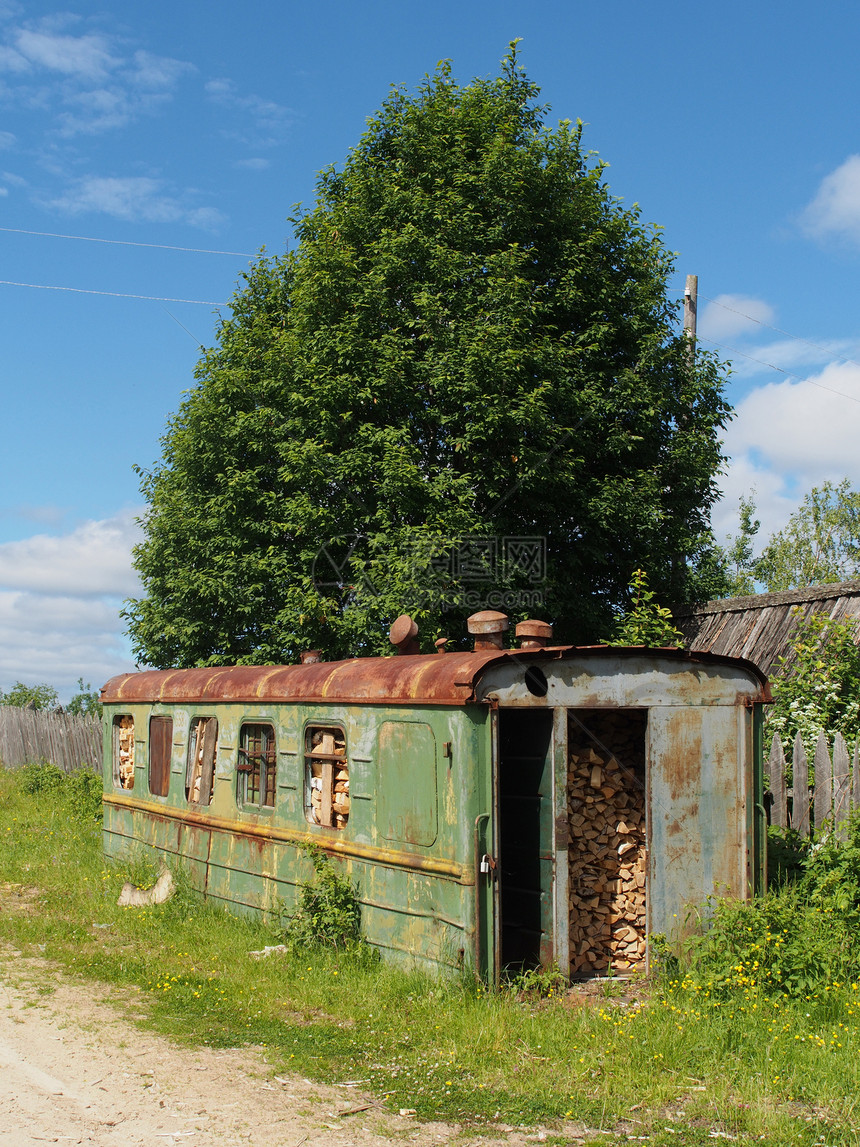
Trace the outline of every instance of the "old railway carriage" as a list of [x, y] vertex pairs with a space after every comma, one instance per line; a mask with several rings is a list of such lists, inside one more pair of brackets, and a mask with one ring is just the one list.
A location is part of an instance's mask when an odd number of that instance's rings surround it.
[[472, 967], [492, 981], [504, 967], [557, 963], [577, 976], [642, 967], [649, 935], [676, 931], [687, 907], [718, 891], [745, 899], [763, 881], [764, 841], [760, 739], [760, 704], [768, 700], [767, 682], [753, 666], [740, 660], [673, 650], [556, 647], [359, 659], [288, 666], [149, 671], [115, 677], [105, 687], [105, 851], [117, 858], [142, 842], [183, 861], [206, 896], [234, 909], [268, 911], [294, 902], [297, 881], [308, 876], [309, 863], [296, 845], [314, 842], [344, 866], [358, 884], [366, 937], [385, 953], [432, 966]]

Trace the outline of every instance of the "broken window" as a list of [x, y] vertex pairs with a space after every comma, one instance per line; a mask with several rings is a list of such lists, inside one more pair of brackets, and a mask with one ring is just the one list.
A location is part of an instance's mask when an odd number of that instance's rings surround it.
[[350, 804], [349, 789], [349, 775], [346, 754], [345, 732], [340, 728], [335, 726], [309, 726], [306, 731], [305, 745], [306, 777], [306, 815], [312, 823], [325, 827], [343, 829], [348, 821]]
[[150, 718], [149, 731], [149, 789], [151, 794], [164, 797], [168, 795], [170, 776], [170, 766], [173, 732], [173, 721], [172, 717], [155, 716]]
[[113, 777], [115, 785], [124, 789], [133, 789], [135, 760], [134, 755], [135, 744], [134, 737], [134, 721], [131, 715], [114, 716], [113, 723]]
[[192, 720], [190, 729], [188, 757], [186, 771], [186, 797], [189, 802], [207, 805], [211, 803], [217, 742], [217, 719], [213, 717], [199, 717]]
[[240, 804], [264, 807], [275, 807], [276, 757], [274, 727], [270, 724], [255, 723], [242, 725], [240, 736], [237, 799]]

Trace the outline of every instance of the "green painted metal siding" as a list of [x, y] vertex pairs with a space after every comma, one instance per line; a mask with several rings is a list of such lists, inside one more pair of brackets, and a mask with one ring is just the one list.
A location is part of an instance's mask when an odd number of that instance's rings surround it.
[[[492, 914], [489, 902], [479, 906], [475, 867], [481, 824], [489, 822], [492, 796], [489, 710], [485, 707], [453, 708], [302, 704], [110, 705], [105, 709], [105, 853], [119, 858], [141, 843], [183, 860], [196, 886], [214, 901], [238, 911], [271, 912], [295, 905], [297, 882], [310, 877], [310, 864], [296, 846], [313, 841], [335, 857], [358, 886], [365, 937], [385, 952], [431, 966], [492, 968], [493, 956], [475, 926]], [[307, 817], [306, 729], [337, 726], [346, 733], [350, 804], [348, 822], [341, 830], [313, 825]], [[237, 803], [237, 763], [242, 723], [271, 724], [275, 731], [276, 770], [275, 808]], [[196, 717], [216, 717], [218, 737], [211, 804], [203, 808], [185, 799], [189, 726]], [[150, 716], [174, 717], [168, 792], [163, 798], [148, 791], [148, 734]], [[123, 790], [114, 782], [112, 718], [131, 714], [135, 724], [135, 781], [133, 790]], [[493, 894], [490, 887], [480, 890], [485, 899]]]

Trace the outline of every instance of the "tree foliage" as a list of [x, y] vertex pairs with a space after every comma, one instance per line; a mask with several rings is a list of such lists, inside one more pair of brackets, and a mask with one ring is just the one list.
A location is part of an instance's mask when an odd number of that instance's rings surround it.
[[860, 492], [854, 491], [847, 477], [837, 484], [827, 481], [807, 494], [785, 528], [772, 536], [755, 565], [755, 577], [770, 591], [841, 581], [855, 577], [860, 573]]
[[29, 707], [38, 710], [48, 710], [56, 707], [59, 699], [57, 691], [47, 684], [27, 685], [21, 682], [16, 682], [7, 693], [0, 692], [0, 704], [10, 706], [25, 708]]
[[723, 554], [723, 558], [726, 581], [725, 596], [742, 596], [754, 594], [756, 590], [756, 581], [758, 573], [758, 560], [754, 554], [754, 540], [760, 528], [760, 522], [755, 516], [756, 509], [753, 492], [749, 497], [741, 496], [739, 500], [739, 529], [737, 535], [729, 539], [729, 544]]
[[[262, 257], [251, 267], [196, 374], [197, 383], [167, 427], [161, 464], [141, 478], [149, 508], [135, 559], [146, 592], [126, 610], [136, 655], [157, 666], [286, 660], [311, 645], [333, 656], [386, 649], [386, 626], [405, 609], [417, 617], [426, 640], [443, 630], [457, 636], [473, 609], [500, 605], [519, 617], [538, 611], [556, 621], [562, 639], [594, 638], [626, 602], [630, 572], [647, 563], [657, 593], [686, 597], [690, 564], [705, 543], [721, 455], [717, 437], [728, 416], [719, 371], [710, 358], [691, 355], [665, 291], [672, 260], [657, 233], [607, 191], [603, 165], [582, 149], [581, 124], [546, 128], [537, 89], [518, 65], [514, 45], [498, 77], [459, 86], [445, 63], [412, 94], [395, 87], [342, 167], [321, 173], [316, 207], [294, 217], [298, 246], [284, 257]], [[510, 538], [545, 539], [544, 562], [511, 560]]]
[[646, 571], [637, 568], [633, 573], [630, 585], [631, 604], [628, 610], [617, 619], [613, 635], [607, 644], [618, 646], [644, 646], [656, 648], [670, 646], [683, 647], [684, 637], [673, 623], [671, 610], [656, 602], [654, 592], [649, 589]]
[[103, 714], [99, 693], [93, 689], [91, 683], [85, 683], [82, 677], [77, 680], [77, 691], [71, 698], [66, 708], [67, 712], [73, 715], [99, 717]]

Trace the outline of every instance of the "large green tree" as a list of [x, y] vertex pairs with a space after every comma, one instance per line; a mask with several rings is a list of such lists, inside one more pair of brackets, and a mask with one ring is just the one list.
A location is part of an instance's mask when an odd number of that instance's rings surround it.
[[250, 269], [197, 372], [197, 384], [168, 425], [161, 464], [142, 479], [149, 507], [135, 560], [146, 592], [126, 609], [136, 654], [154, 665], [281, 661], [312, 645], [332, 656], [384, 649], [387, 624], [404, 609], [418, 616], [426, 640], [444, 630], [459, 638], [467, 613], [502, 600], [513, 614], [536, 613], [555, 621], [562, 639], [598, 638], [613, 611], [625, 606], [631, 572], [644, 565], [655, 592], [681, 599], [689, 589], [690, 563], [705, 542], [721, 456], [717, 437], [728, 416], [717, 366], [683, 340], [666, 290], [672, 261], [657, 232], [608, 192], [603, 165], [581, 147], [581, 125], [546, 126], [537, 88], [519, 67], [514, 44], [497, 77], [459, 86], [445, 63], [412, 94], [394, 89], [341, 169], [321, 173], [316, 207], [295, 217], [297, 246], [285, 257], [261, 257]]

